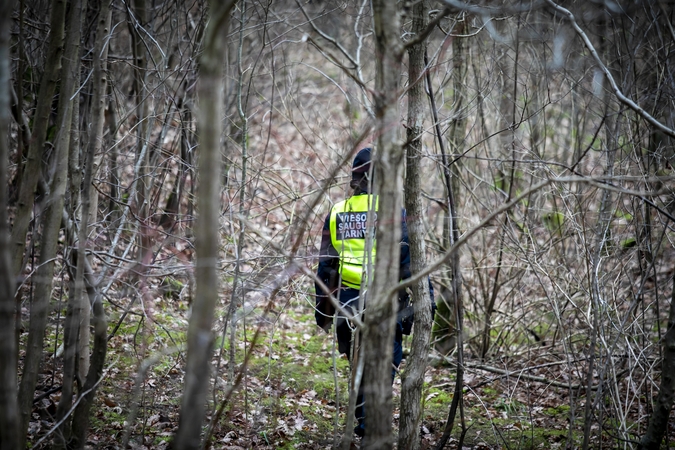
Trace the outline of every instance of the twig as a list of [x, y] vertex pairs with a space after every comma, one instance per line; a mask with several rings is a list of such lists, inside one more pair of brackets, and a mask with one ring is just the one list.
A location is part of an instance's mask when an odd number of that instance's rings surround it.
[[126, 426], [123, 437], [123, 443], [122, 448], [127, 448], [131, 433], [131, 429], [135, 421], [139, 407], [139, 399], [141, 396], [141, 388], [145, 379], [146, 374], [149, 368], [160, 361], [164, 357], [169, 355], [177, 351], [181, 351], [179, 347], [173, 347], [167, 348], [143, 360], [138, 369], [131, 402], [132, 402], [129, 414], [126, 421]]
[[[391, 296], [400, 290], [412, 285], [420, 280], [434, 272], [447, 263], [454, 254], [476, 233], [488, 225], [500, 214], [509, 210], [525, 198], [551, 184], [558, 183], [586, 183], [593, 184], [602, 189], [614, 190], [625, 194], [637, 196], [644, 200], [642, 196], [643, 192], [621, 189], [606, 183], [607, 177], [594, 177], [574, 176], [572, 177], [562, 177], [547, 179], [525, 190], [518, 195], [511, 201], [494, 210], [475, 226], [471, 228], [465, 233], [448, 249], [446, 253], [431, 263], [423, 270], [409, 278], [392, 287], [390, 291], [386, 294]], [[658, 209], [660, 213], [675, 221], [675, 217], [662, 209]], [[653, 205], [652, 201], [649, 205]]]
[[[244, 360], [241, 365], [235, 380], [227, 389], [223, 398], [220, 402], [208, 426], [202, 446], [205, 450], [209, 450], [211, 446], [211, 440], [216, 427], [233, 393], [239, 386], [247, 369], [249, 361], [257, 344], [265, 322], [264, 320], [260, 320], [251, 341], [251, 345], [248, 352], [245, 353]], [[288, 270], [284, 270], [278, 279], [277, 285], [269, 293], [269, 299], [262, 316], [266, 317], [272, 309], [275, 299], [280, 289], [290, 278]]]
[[332, 305], [358, 328], [363, 328], [363, 323], [361, 319], [343, 307], [343, 306], [330, 291], [330, 290], [316, 274], [307, 267], [296, 262], [292, 255], [269, 238], [253, 224], [249, 222], [244, 218], [241, 218], [244, 223], [256, 234], [267, 242], [271, 246], [289, 259], [291, 265], [296, 267], [307, 276], [311, 278], [325, 292], [329, 293], [326, 297], [328, 298]]
[[353, 64], [355, 68], [359, 66], [359, 64], [353, 56], [337, 41], [333, 37], [328, 35], [316, 26], [313, 19], [309, 17], [309, 16], [300, 2], [296, 0], [296, 3], [302, 13], [310, 25], [313, 30], [321, 37], [329, 42], [334, 46]]
[[104, 375], [100, 377], [98, 381], [90, 388], [80, 394], [75, 402], [68, 412], [64, 416], [61, 420], [60, 420], [39, 440], [33, 445], [33, 448], [38, 448], [41, 443], [50, 435], [57, 430], [64, 421], [71, 415], [78, 405], [82, 398], [83, 398], [90, 392], [95, 389], [103, 380], [109, 371], [113, 368], [117, 361], [117, 360], [109, 366]]
[[[521, 369], [521, 370], [510, 372], [506, 370], [486, 365], [473, 365], [467, 366], [467, 369], [475, 369], [502, 375], [497, 378], [511, 377], [523, 379], [565, 389], [570, 389], [577, 390], [586, 388], [586, 386], [577, 384], [576, 385], [572, 385], [548, 379], [544, 377], [534, 375], [530, 375], [524, 372], [536, 368], [534, 367]], [[487, 383], [484, 382], [472, 387], [473, 390]], [[597, 390], [598, 385], [591, 386], [591, 390]]]
[[497, 14], [512, 14], [533, 11], [540, 8], [544, 3], [539, 0], [532, 2], [515, 3], [515, 6], [493, 7], [486, 7], [474, 5], [457, 0], [443, 0], [443, 3], [449, 7], [451, 7], [461, 11], [465, 11], [480, 16], [493, 16]]
[[33, 399], [33, 404], [35, 404], [42, 400], [42, 399], [46, 398], [52, 394], [61, 390], [62, 389], [62, 385], [58, 385], [51, 388], [42, 394], [38, 396]]
[[435, 28], [443, 19], [451, 13], [451, 8], [447, 6], [439, 12], [433, 20], [429, 22], [424, 30], [409, 41], [405, 42], [403, 46], [402, 53], [404, 52], [409, 48], [422, 42], [427, 39], [427, 38]]
[[607, 67], [602, 61], [595, 48], [586, 34], [578, 25], [573, 14], [567, 9], [557, 4], [551, 0], [546, 0], [550, 7], [556, 11], [566, 16], [569, 21], [576, 32], [580, 37], [609, 82], [615, 95], [619, 100], [641, 116], [648, 122], [658, 129], [671, 137], [675, 137], [675, 131], [662, 123], [656, 119], [631, 99], [625, 96], [620, 89], [611, 73]]

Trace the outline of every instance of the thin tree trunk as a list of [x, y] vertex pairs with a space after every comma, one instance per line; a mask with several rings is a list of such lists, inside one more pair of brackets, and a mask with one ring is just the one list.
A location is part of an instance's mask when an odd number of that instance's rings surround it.
[[663, 355], [661, 373], [661, 383], [652, 415], [650, 418], [648, 427], [638, 446], [638, 450], [658, 450], [665, 435], [668, 427], [669, 417], [675, 401], [675, 274], [673, 277], [673, 288], [669, 311], [668, 328], [664, 337], [663, 346]]
[[[75, 282], [75, 302], [90, 306], [82, 301], [84, 281], [85, 251], [87, 239], [87, 231], [91, 206], [91, 190], [94, 167], [94, 160], [96, 153], [100, 152], [104, 120], [105, 98], [107, 79], [106, 75], [108, 47], [106, 38], [110, 30], [111, 13], [110, 4], [108, 0], [101, 2], [93, 54], [93, 72], [91, 110], [92, 121], [91, 132], [85, 157], [85, 166], [81, 197], [82, 201], [82, 215], [78, 232], [77, 263]], [[84, 448], [89, 424], [90, 411], [103, 370], [107, 347], [107, 322], [101, 296], [95, 296], [92, 302], [94, 333], [94, 343], [87, 378], [80, 394], [81, 398], [73, 414], [71, 447], [77, 449]]]
[[398, 94], [398, 83], [402, 62], [402, 44], [399, 37], [399, 17], [396, 3], [388, 0], [372, 0], [376, 46], [376, 73], [374, 105], [378, 139], [374, 162], [374, 174], [375, 192], [378, 196], [378, 223], [376, 235], [377, 247], [374, 276], [368, 294], [363, 344], [364, 350], [364, 391], [366, 406], [365, 428], [366, 432], [363, 448], [368, 449], [392, 448], [394, 443], [391, 431], [392, 411], [393, 407], [391, 383], [392, 369], [392, 349], [396, 321], [395, 298], [385, 296], [391, 287], [397, 284], [399, 276], [399, 265], [394, 262], [400, 261], [402, 173], [404, 154], [399, 138], [400, 123], [397, 100]]
[[11, 16], [15, 2], [9, 1], [0, 2], [0, 290], [0, 362], [0, 433], [0, 450], [12, 450], [20, 448], [19, 413], [17, 399], [17, 367], [15, 329], [15, 307], [14, 296], [16, 288], [16, 278], [12, 269], [11, 254], [8, 229], [7, 202], [8, 196], [7, 173], [9, 153], [8, 144], [8, 135], [10, 119], [10, 54], [9, 50], [10, 38]]
[[[466, 87], [467, 60], [466, 49], [466, 38], [460, 36], [466, 34], [467, 17], [458, 16], [456, 25], [453, 29], [452, 47], [453, 51], [452, 58], [453, 64], [452, 85], [454, 113], [447, 134], [451, 155], [460, 155], [463, 151], [465, 137], [466, 115], [463, 111]], [[455, 279], [454, 268], [445, 266], [442, 271], [442, 280], [439, 292], [439, 304], [432, 330], [434, 345], [437, 350], [444, 354], [448, 354], [456, 348], [457, 340], [456, 319], [455, 314], [456, 306]], [[453, 235], [453, 225], [456, 221], [451, 211], [450, 194], [459, 188], [457, 163], [449, 162], [446, 154], [442, 150], [443, 170], [446, 188], [446, 206], [443, 233], [443, 247], [446, 251], [456, 239]], [[430, 77], [427, 77], [428, 89], [432, 89]], [[440, 140], [442, 135], [437, 126], [437, 132]]]
[[[74, 251], [74, 245], [77, 241], [77, 232], [73, 224], [78, 222], [81, 211], [80, 207], [81, 195], [82, 171], [80, 159], [81, 148], [80, 109], [79, 97], [73, 104], [71, 135], [71, 149], [68, 162], [69, 182], [67, 204], [67, 218], [63, 218], [69, 228], [68, 222], [73, 225], [66, 235], [70, 237], [67, 241], [71, 246], [71, 252]], [[84, 385], [89, 365], [89, 340], [90, 305], [89, 300], [85, 297], [76, 293], [75, 283], [76, 275], [72, 274], [69, 289], [72, 297], [80, 299], [80, 329], [78, 341], [77, 364], [77, 382], [80, 387]], [[77, 257], [71, 257], [73, 261]]]
[[[466, 430], [463, 412], [463, 374], [464, 370], [463, 347], [463, 309], [461, 285], [462, 283], [459, 252], [454, 251], [450, 260], [451, 272], [451, 283], [450, 292], [451, 304], [453, 309], [449, 317], [454, 318], [454, 323], [451, 327], [455, 332], [457, 368], [454, 393], [443, 434], [435, 449], [442, 449], [449, 438], [453, 428], [457, 411], [459, 410], [463, 437]], [[453, 189], [451, 174], [440, 127], [430, 76], [427, 71], [427, 80], [428, 90], [437, 139], [442, 159], [447, 198], [447, 212], [449, 220], [444, 234], [448, 240], [446, 244], [449, 249], [459, 240], [459, 230], [457, 218], [455, 195]], [[460, 449], [462, 439], [460, 439]], [[425, 54], [425, 63], [427, 63]]]
[[[76, 283], [79, 279], [76, 274], [71, 280], [71, 284], [75, 298], [79, 304], [79, 327], [77, 343], [76, 384], [81, 388], [85, 383], [90, 364], [90, 339], [91, 303], [95, 299], [76, 292]], [[73, 128], [71, 131], [71, 154], [75, 153], [78, 156], [70, 159], [69, 164], [76, 161], [77, 167], [77, 174], [71, 182], [72, 191], [71, 196], [73, 202], [72, 215], [75, 224], [75, 215], [78, 211], [81, 199], [81, 187], [82, 177], [80, 169], [81, 130], [79, 129], [80, 103], [78, 100], [73, 106]], [[74, 244], [80, 242], [76, 236], [71, 242]], [[74, 173], [69, 169], [71, 177]], [[71, 247], [71, 252], [75, 250]], [[89, 221], [86, 222], [88, 227]]]
[[149, 33], [146, 0], [133, 0], [133, 7], [129, 11], [129, 26], [131, 30], [132, 42], [132, 49], [135, 61], [133, 85], [136, 97], [136, 105], [138, 120], [138, 125], [136, 129], [136, 154], [138, 171], [136, 175], [138, 182], [135, 201], [136, 205], [136, 216], [140, 223], [140, 231], [138, 235], [138, 251], [136, 258], [140, 266], [140, 277], [144, 276], [145, 271], [144, 267], [147, 263], [147, 253], [152, 247], [151, 237], [149, 231], [149, 197], [153, 181], [149, 175], [152, 146], [150, 146], [150, 135], [152, 131], [150, 109], [150, 104], [146, 93], [152, 90], [147, 86], [147, 71], [148, 61], [144, 39], [146, 39], [145, 33]]
[[18, 275], [22, 270], [26, 236], [34, 203], [34, 195], [41, 173], [42, 156], [55, 88], [59, 77], [63, 50], [64, 28], [66, 5], [66, 0], [53, 0], [52, 5], [48, 54], [43, 75], [41, 80], [26, 163], [22, 173], [21, 183], [11, 236], [11, 244], [13, 248], [13, 272]]
[[[25, 73], [25, 67], [26, 59], [24, 50], [25, 48], [24, 25], [24, 0], [20, 0], [19, 3], [17, 53], [18, 62], [15, 77], [16, 85], [15, 92], [11, 92], [12, 106], [12, 110], [19, 130], [17, 134], [17, 141], [16, 164], [20, 168], [26, 153], [26, 147], [30, 141], [30, 129], [28, 121], [23, 112], [23, 104], [24, 98], [23, 85]], [[21, 184], [22, 170], [17, 170], [14, 180], [7, 181], [16, 187], [16, 191], [11, 193], [10, 204], [16, 201]]]
[[[107, 155], [108, 173], [108, 182], [110, 187], [110, 191], [107, 210], [105, 214], [106, 219], [112, 230], [119, 226], [120, 210], [119, 204], [121, 195], [120, 182], [120, 169], [118, 165], [119, 150], [116, 145], [112, 145]], [[105, 119], [106, 126], [108, 130], [107, 142], [115, 142], [117, 129], [117, 115], [115, 109], [115, 103], [112, 96], [112, 91], [109, 84], [108, 89], [109, 104]]]
[[[594, 247], [590, 253], [589, 264], [590, 268], [589, 283], [591, 328], [588, 332], [590, 341], [587, 357], [588, 362], [587, 373], [586, 400], [584, 410], [584, 437], [582, 445], [583, 450], [591, 448], [592, 426], [597, 417], [593, 412], [597, 409], [602, 410], [599, 405], [604, 396], [604, 379], [603, 354], [605, 350], [602, 345], [604, 341], [602, 319], [605, 315], [603, 296], [604, 287], [601, 283], [601, 267], [603, 255], [607, 248], [611, 224], [613, 218], [612, 191], [604, 189], [600, 194], [601, 198], [598, 214], [598, 219], [595, 225]], [[603, 87], [604, 95], [597, 100], [603, 106], [604, 122], [606, 165], [604, 169], [604, 175], [611, 178], [614, 174], [614, 164], [619, 147], [618, 140], [621, 124], [618, 116], [620, 109], [611, 96], [607, 96], [607, 90]], [[611, 26], [602, 20], [598, 25], [599, 34], [611, 33]], [[605, 40], [601, 38], [599, 50], [603, 55], [610, 51]], [[591, 390], [595, 376], [599, 375], [597, 390]], [[607, 77], [603, 75], [601, 83], [605, 87], [608, 82]]]
[[[21, 428], [24, 438], [28, 428], [33, 401], [33, 397], [43, 353], [44, 340], [52, 288], [52, 281], [54, 269], [54, 260], [57, 252], [58, 240], [67, 181], [67, 154], [69, 141], [68, 130], [71, 118], [70, 102], [66, 101], [68, 97], [61, 96], [57, 117], [57, 122], [61, 128], [57, 137], [56, 150], [54, 161], [55, 169], [45, 212], [40, 249], [39, 266], [36, 273], [34, 297], [30, 307], [30, 320], [23, 374], [19, 388], [19, 405], [21, 413]], [[60, 15], [60, 5], [55, 4], [53, 14]], [[60, 46], [64, 35], [54, 33], [53, 37], [59, 39]], [[28, 183], [33, 174], [29, 173], [23, 180]], [[64, 80], [64, 88], [68, 90], [67, 84], [73, 82]], [[55, 25], [63, 27], [63, 18]], [[38, 139], [34, 134], [32, 143]], [[58, 52], [60, 61], [62, 48]]]
[[219, 250], [219, 237], [218, 233], [220, 209], [221, 151], [220, 141], [223, 128], [222, 122], [224, 101], [222, 56], [226, 50], [230, 13], [237, 0], [218, 1], [210, 0], [211, 18], [208, 22], [199, 69], [199, 96], [198, 121], [200, 132], [200, 152], [198, 164], [198, 216], [195, 226], [195, 233], [197, 260], [196, 269], [196, 293], [188, 331], [187, 371], [181, 406], [179, 427], [173, 447], [183, 449], [195, 449], [199, 448], [210, 374], [210, 363], [213, 347], [212, 327], [219, 289], [217, 265]]
[[[519, 48], [518, 28], [512, 32], [514, 37], [511, 41], [515, 44], [514, 55], [511, 57], [511, 49], [507, 47], [503, 50], [508, 57], [498, 59], [499, 72], [503, 75], [500, 92], [499, 113], [498, 128], [505, 129], [510, 128], [510, 133], [500, 133], [500, 149], [511, 149], [511, 163], [508, 169], [508, 179], [505, 183], [506, 196], [505, 203], [510, 202], [513, 195], [517, 192], [514, 187], [516, 181], [515, 174], [517, 162], [516, 139], [516, 131], [515, 127], [518, 89]], [[510, 220], [508, 212], [504, 217], [504, 223], [499, 232], [499, 244], [496, 268], [489, 297], [484, 298], [485, 319], [481, 341], [481, 349], [480, 356], [482, 360], [486, 358], [491, 346], [492, 317], [497, 299], [503, 283], [500, 278], [503, 267], [503, 262], [508, 225]], [[507, 74], [513, 74], [511, 79], [506, 78]], [[504, 173], [501, 167], [499, 173]], [[520, 18], [517, 22], [520, 26]], [[511, 81], [512, 85], [507, 83]]]
[[[424, 213], [421, 197], [421, 174], [420, 161], [422, 157], [422, 136], [424, 129], [425, 100], [424, 95], [424, 58], [426, 41], [411, 46], [408, 50], [409, 66], [408, 114], [405, 200], [411, 259], [411, 273], [415, 274], [424, 268], [426, 260]], [[428, 357], [432, 320], [428, 280], [422, 279], [411, 287], [415, 319], [411, 350], [402, 377], [402, 381], [398, 448], [416, 450], [420, 448], [420, 438], [421, 400]], [[427, 7], [424, 1], [420, 1], [412, 7], [412, 32], [418, 34], [426, 28]]]
[[[107, 348], [107, 321], [103, 305], [101, 296], [97, 295], [92, 305], [93, 315], [92, 320], [94, 327], [94, 342], [90, 366], [85, 384], [82, 391], [80, 402], [73, 413], [71, 448], [78, 450], [84, 448], [88, 431], [91, 406], [95, 397], [97, 386], [101, 379]], [[78, 266], [82, 264], [81, 261]]]
[[[62, 87], [59, 98], [59, 115], [56, 120], [59, 127], [55, 153], [56, 170], [51, 191], [55, 197], [51, 206], [52, 210], [48, 217], [52, 220], [62, 222], [64, 202], [65, 202], [69, 159], [69, 150], [71, 146], [71, 131], [73, 127], [73, 110], [78, 100], [72, 101], [71, 98], [75, 90], [80, 70], [79, 55], [82, 15], [82, 0], [73, 0], [70, 7], [67, 24], [67, 32], [66, 47], [64, 53], [62, 73]], [[77, 339], [79, 331], [80, 305], [76, 296], [69, 296], [64, 332], [64, 362], [61, 398], [58, 405], [56, 416], [57, 421], [63, 418], [72, 405], [73, 385], [75, 374], [75, 358], [77, 350]], [[57, 446], [65, 447], [70, 429], [65, 421], [57, 435]], [[51, 231], [55, 234], [51, 236], [43, 235], [43, 239], [58, 239], [59, 228], [56, 224]]]

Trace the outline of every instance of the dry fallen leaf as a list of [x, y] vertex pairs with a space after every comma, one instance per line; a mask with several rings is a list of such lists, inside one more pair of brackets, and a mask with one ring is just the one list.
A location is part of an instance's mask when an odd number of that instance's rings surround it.
[[114, 407], [118, 406], [117, 402], [116, 402], [111, 398], [107, 397], [103, 397], [103, 401], [106, 406], [110, 407]]

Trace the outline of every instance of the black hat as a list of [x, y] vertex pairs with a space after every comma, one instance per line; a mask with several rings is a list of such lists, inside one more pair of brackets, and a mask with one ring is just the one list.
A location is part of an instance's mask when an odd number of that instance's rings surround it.
[[352, 174], [361, 174], [366, 173], [370, 171], [371, 155], [371, 148], [362, 148], [357, 154], [354, 159], [352, 166]]

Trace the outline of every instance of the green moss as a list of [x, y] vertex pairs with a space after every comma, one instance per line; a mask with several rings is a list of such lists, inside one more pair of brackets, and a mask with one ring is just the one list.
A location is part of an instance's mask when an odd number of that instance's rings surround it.
[[633, 247], [637, 245], [637, 240], [633, 237], [632, 237], [621, 241], [620, 246], [624, 249], [632, 248]]
[[543, 223], [547, 230], [551, 232], [556, 232], [560, 230], [563, 226], [565, 222], [565, 217], [562, 213], [555, 211], [549, 211], [551, 212], [544, 213], [541, 218]]
[[302, 349], [303, 352], [307, 354], [312, 354], [320, 352], [322, 348], [323, 342], [322, 344], [321, 340], [316, 337], [312, 337], [304, 346]]
[[162, 293], [165, 298], [169, 298], [178, 299], [180, 294], [183, 290], [185, 288], [185, 284], [171, 276], [166, 276], [168, 277], [164, 277], [160, 285], [160, 289]]
[[552, 417], [561, 416], [561, 415], [566, 417], [569, 415], [569, 411], [570, 409], [569, 405], [560, 405], [558, 406], [544, 409], [544, 413]]
[[493, 399], [497, 397], [498, 393], [498, 391], [497, 390], [487, 386], [482, 388], [483, 396], [485, 397]]

